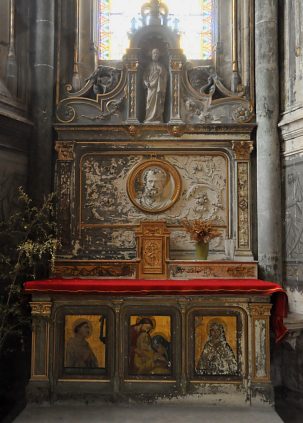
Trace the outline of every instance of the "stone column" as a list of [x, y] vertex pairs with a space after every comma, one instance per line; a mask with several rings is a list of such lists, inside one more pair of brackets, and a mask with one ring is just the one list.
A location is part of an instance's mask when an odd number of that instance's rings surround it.
[[278, 29], [278, 0], [255, 0], [255, 27], [256, 95], [257, 135], [257, 184], [258, 254], [260, 277], [281, 282], [282, 254], [281, 233], [282, 229], [281, 214], [281, 180], [280, 157], [280, 147], [278, 131], [279, 103], [278, 45], [277, 37]]
[[54, 20], [55, 16], [55, 0], [37, 0], [33, 2], [33, 23], [32, 46], [33, 50], [32, 71], [32, 117], [34, 124], [33, 136], [31, 142], [29, 177], [29, 185], [34, 201], [39, 202], [42, 200], [44, 195], [52, 190], [52, 162], [53, 144], [52, 123], [53, 107], [54, 85], [54, 60], [55, 24]]

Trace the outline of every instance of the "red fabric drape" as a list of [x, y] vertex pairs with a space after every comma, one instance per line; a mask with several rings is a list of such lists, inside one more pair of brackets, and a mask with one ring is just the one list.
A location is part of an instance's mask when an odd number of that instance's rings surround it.
[[25, 292], [30, 293], [40, 292], [49, 293], [81, 293], [85, 294], [92, 293], [98, 293], [104, 295], [179, 295], [225, 295], [262, 295], [271, 296], [273, 304], [271, 319], [271, 324], [278, 342], [284, 337], [287, 331], [283, 323], [283, 318], [287, 316], [287, 297], [285, 292], [280, 285], [275, 283], [256, 279], [203, 279], [181, 280], [149, 280], [127, 279], [78, 279], [53, 279], [33, 281], [26, 282], [24, 286]]

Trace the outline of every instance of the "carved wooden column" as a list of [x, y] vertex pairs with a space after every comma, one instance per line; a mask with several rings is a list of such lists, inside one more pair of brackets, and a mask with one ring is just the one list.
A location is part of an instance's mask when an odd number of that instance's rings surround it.
[[137, 109], [137, 95], [138, 73], [139, 64], [138, 59], [138, 55], [139, 49], [128, 49], [126, 58], [127, 74], [127, 96], [128, 100], [127, 111], [126, 122], [132, 124], [139, 124]]
[[65, 142], [57, 141], [55, 148], [57, 152], [56, 177], [56, 190], [58, 197], [57, 203], [58, 205], [59, 229], [59, 236], [61, 243], [61, 252], [62, 254], [70, 252], [72, 236], [71, 207], [73, 181], [74, 161], [74, 142]]
[[180, 55], [180, 50], [169, 49], [170, 60], [169, 64], [170, 70], [170, 116], [169, 123], [174, 124], [182, 123], [180, 114], [181, 96], [181, 77], [183, 62], [183, 58], [181, 53]]
[[249, 307], [251, 319], [251, 355], [252, 359], [251, 366], [251, 377], [253, 383], [263, 382], [270, 382], [270, 333], [269, 322], [270, 312], [272, 305], [270, 304], [262, 304], [250, 304]]
[[252, 256], [251, 247], [251, 195], [250, 188], [251, 184], [250, 177], [250, 155], [253, 149], [253, 143], [245, 141], [233, 141], [232, 146], [235, 156], [235, 167], [236, 189], [237, 218], [236, 220], [237, 224], [236, 233], [236, 249], [235, 254], [239, 256]]
[[32, 318], [33, 318], [32, 331], [32, 346], [31, 369], [31, 381], [49, 381], [49, 373], [50, 333], [50, 326], [49, 321], [51, 314], [52, 302], [30, 302]]

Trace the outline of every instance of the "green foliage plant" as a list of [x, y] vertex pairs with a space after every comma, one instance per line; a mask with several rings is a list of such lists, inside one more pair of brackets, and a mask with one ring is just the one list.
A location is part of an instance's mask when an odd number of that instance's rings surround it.
[[18, 206], [15, 213], [11, 214], [5, 221], [0, 222], [0, 357], [5, 353], [13, 338], [21, 339], [24, 330], [30, 323], [30, 315], [27, 296], [23, 293], [23, 283], [28, 280], [39, 278], [45, 278], [49, 276], [49, 272], [54, 263], [56, 250], [59, 243], [57, 237], [57, 227], [55, 217], [54, 194], [47, 195], [41, 206], [36, 207], [23, 189], [19, 188]]

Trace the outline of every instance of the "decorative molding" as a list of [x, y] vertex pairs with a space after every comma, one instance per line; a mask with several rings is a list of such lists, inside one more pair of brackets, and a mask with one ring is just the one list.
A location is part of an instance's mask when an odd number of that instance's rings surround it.
[[237, 186], [238, 194], [237, 192], [238, 206], [238, 236], [237, 241], [239, 249], [249, 249], [250, 245], [250, 210], [249, 206], [250, 202], [249, 195], [249, 162], [238, 162], [237, 165]]
[[79, 260], [80, 261], [75, 260], [74, 262], [64, 261], [65, 262], [56, 261], [52, 274], [53, 277], [98, 277], [102, 278], [115, 277], [121, 277], [134, 278], [136, 273], [136, 263], [132, 262], [119, 262], [118, 260], [114, 263], [107, 262], [101, 263], [83, 263]]
[[184, 278], [197, 279], [204, 278], [237, 278], [241, 279], [250, 278], [258, 278], [257, 269], [257, 263], [229, 262], [226, 263], [218, 262], [211, 263], [207, 262], [195, 261], [189, 262], [175, 261], [175, 263], [169, 263], [169, 270], [170, 278], [175, 279]]

